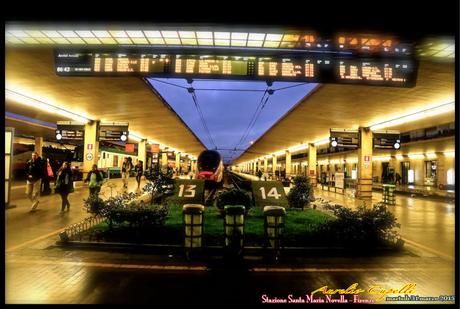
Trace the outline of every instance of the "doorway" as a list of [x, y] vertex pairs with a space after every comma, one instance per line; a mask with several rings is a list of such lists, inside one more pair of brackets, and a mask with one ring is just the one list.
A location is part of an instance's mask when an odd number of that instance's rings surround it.
[[401, 162], [402, 183], [402, 185], [407, 185], [408, 183], [408, 175], [410, 168], [410, 162]]

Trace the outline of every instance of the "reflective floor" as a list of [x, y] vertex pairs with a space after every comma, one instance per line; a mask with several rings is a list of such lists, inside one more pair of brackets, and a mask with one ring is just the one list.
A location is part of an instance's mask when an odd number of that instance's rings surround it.
[[[255, 257], [247, 256], [244, 264], [236, 269], [217, 258], [211, 262], [189, 262], [181, 255], [164, 254], [156, 255], [138, 251], [100, 250], [62, 248], [55, 245], [60, 230], [89, 215], [82, 208], [82, 199], [88, 195], [88, 188], [78, 188], [70, 197], [71, 208], [69, 212], [60, 215], [60, 197], [56, 195], [42, 197], [37, 212], [29, 213], [30, 205], [24, 194], [25, 188], [20, 187], [13, 190], [13, 203], [18, 207], [6, 210], [5, 294], [7, 303], [155, 303], [174, 304], [227, 303], [231, 304], [260, 303], [265, 299], [287, 299], [290, 293], [295, 298], [305, 299], [305, 295], [324, 286], [333, 289], [346, 289], [354, 283], [366, 291], [358, 295], [362, 299], [370, 299], [380, 303], [398, 303], [394, 301], [389, 302], [375, 294], [392, 289], [400, 289], [408, 284], [417, 284], [410, 295], [429, 296], [454, 295], [454, 263], [453, 258], [455, 209], [453, 204], [400, 196], [396, 198], [397, 205], [390, 207], [401, 224], [401, 234], [407, 241], [405, 250], [397, 254], [364, 257], [319, 255], [308, 257], [283, 258], [277, 263], [268, 263]], [[316, 195], [352, 207], [360, 204], [349, 196], [316, 189]], [[121, 180], [112, 180], [117, 185], [112, 194], [116, 194], [120, 189]], [[135, 180], [130, 178], [129, 191], [135, 190]], [[101, 193], [106, 197], [110, 196], [110, 190], [107, 186]], [[374, 202], [380, 201], [381, 195], [374, 191]], [[395, 297], [400, 294], [388, 294]], [[413, 301], [404, 303], [421, 303]]]

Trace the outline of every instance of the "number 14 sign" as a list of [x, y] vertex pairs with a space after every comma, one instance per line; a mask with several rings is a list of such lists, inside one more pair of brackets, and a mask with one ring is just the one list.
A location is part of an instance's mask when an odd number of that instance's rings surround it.
[[254, 201], [255, 205], [261, 207], [270, 205], [273, 206], [277, 206], [288, 207], [288, 203], [282, 183], [279, 181], [253, 181], [252, 184], [253, 193]]

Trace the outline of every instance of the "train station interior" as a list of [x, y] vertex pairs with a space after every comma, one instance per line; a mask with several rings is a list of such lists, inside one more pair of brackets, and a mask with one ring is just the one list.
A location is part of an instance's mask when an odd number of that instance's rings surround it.
[[[278, 290], [274, 284], [261, 285], [256, 290], [288, 293], [299, 284], [346, 288], [359, 279], [361, 285], [382, 283], [393, 287], [416, 281], [419, 296], [454, 295], [455, 250], [456, 184], [456, 100], [455, 33], [419, 36], [415, 41], [384, 34], [337, 33], [328, 40], [313, 29], [252, 26], [247, 28], [142, 24], [64, 23], [35, 23], [9, 22], [5, 29], [5, 213], [6, 303], [96, 303], [134, 301], [147, 301], [147, 290], [129, 288], [131, 295], [123, 298], [123, 284], [139, 282], [151, 286], [155, 297], [177, 293], [187, 284], [209, 282], [208, 273], [216, 283], [221, 278], [199, 263], [184, 262], [172, 254], [124, 253], [100, 250], [66, 249], [56, 245], [62, 232], [91, 216], [83, 206], [91, 191], [87, 182], [94, 164], [104, 177], [100, 195], [104, 200], [130, 192], [140, 192], [134, 176], [122, 179], [125, 159], [140, 163], [143, 171], [170, 171], [176, 180], [208, 179], [200, 155], [206, 151], [217, 151], [221, 156], [222, 171], [251, 182], [278, 181], [288, 196], [298, 175], [307, 178], [317, 200], [356, 209], [387, 201], [390, 186], [392, 201], [386, 206], [401, 225], [400, 233], [408, 251], [396, 257], [384, 256], [369, 260], [352, 257], [335, 260], [331, 257], [309, 260], [297, 271], [294, 265], [260, 266], [251, 267], [245, 287], [276, 278], [276, 271], [286, 288]], [[38, 154], [52, 171], [48, 181], [41, 181], [39, 203], [31, 204], [27, 173], [34, 151]], [[74, 181], [68, 211], [61, 211], [61, 197], [54, 191], [57, 173], [63, 162], [69, 162]], [[306, 55], [315, 55], [315, 61], [295, 62]], [[240, 301], [260, 299], [260, 295], [245, 295]], [[326, 51], [343, 60], [321, 57]], [[360, 62], [350, 56], [355, 52], [366, 59]], [[383, 66], [374, 65], [372, 61], [387, 61]], [[142, 187], [148, 183], [147, 178], [139, 178]], [[354, 275], [342, 276], [348, 267]], [[111, 301], [110, 290], [119, 293]], [[164, 280], [169, 286], [161, 286], [158, 280]], [[302, 66], [302, 77], [295, 71]], [[214, 56], [195, 56], [205, 52]], [[337, 68], [328, 68], [329, 60]]]

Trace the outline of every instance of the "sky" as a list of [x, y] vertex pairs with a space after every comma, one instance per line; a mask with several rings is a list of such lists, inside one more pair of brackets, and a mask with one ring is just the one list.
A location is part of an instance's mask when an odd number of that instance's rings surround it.
[[[189, 127], [208, 149], [217, 149], [223, 156], [224, 164], [228, 164], [250, 146], [252, 141], [256, 140], [262, 135], [316, 86], [318, 84], [308, 83], [275, 82], [269, 88], [265, 81], [204, 80], [194, 79], [190, 86], [185, 79], [169, 78], [148, 78], [150, 83]], [[191, 87], [195, 89], [196, 100], [203, 116], [204, 125], [190, 92], [183, 87]], [[233, 89], [239, 91], [203, 90], [198, 89]], [[270, 95], [265, 92], [266, 88], [276, 90]], [[277, 89], [291, 86], [295, 86], [290, 88], [277, 90]]]

